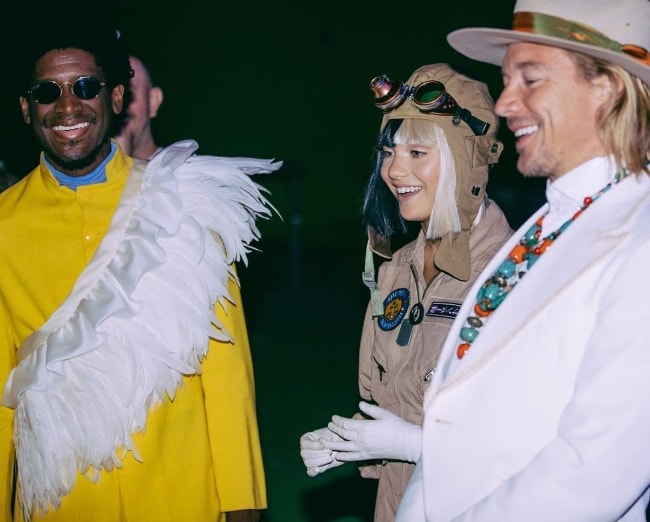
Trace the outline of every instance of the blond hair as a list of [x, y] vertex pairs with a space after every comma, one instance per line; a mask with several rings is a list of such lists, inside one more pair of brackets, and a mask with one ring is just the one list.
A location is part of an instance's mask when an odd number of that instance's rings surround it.
[[608, 77], [613, 95], [607, 99], [597, 115], [597, 123], [599, 127], [599, 136], [609, 154], [613, 155], [619, 169], [627, 169], [632, 172], [645, 172], [650, 174], [648, 167], [650, 144], [650, 92], [646, 84], [620, 66], [579, 53], [570, 53], [582, 77], [588, 81], [602, 74]]
[[437, 147], [440, 152], [440, 170], [436, 193], [427, 231], [426, 238], [432, 240], [438, 239], [451, 232], [455, 233], [460, 231], [460, 220], [455, 197], [456, 183], [456, 171], [451, 148], [441, 127], [430, 120], [413, 118], [411, 119], [404, 119], [394, 137], [395, 144], [418, 144]]

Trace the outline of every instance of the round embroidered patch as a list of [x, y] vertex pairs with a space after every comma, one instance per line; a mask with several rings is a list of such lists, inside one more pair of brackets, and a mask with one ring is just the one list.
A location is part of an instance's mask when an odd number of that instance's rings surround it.
[[424, 315], [424, 308], [422, 304], [418, 302], [411, 309], [409, 316], [409, 321], [411, 325], [416, 325], [421, 323], [423, 319]]
[[405, 288], [399, 288], [390, 293], [383, 302], [384, 308], [383, 316], [379, 317], [378, 321], [378, 325], [382, 330], [387, 331], [393, 330], [403, 319], [409, 306], [410, 298], [409, 290]]

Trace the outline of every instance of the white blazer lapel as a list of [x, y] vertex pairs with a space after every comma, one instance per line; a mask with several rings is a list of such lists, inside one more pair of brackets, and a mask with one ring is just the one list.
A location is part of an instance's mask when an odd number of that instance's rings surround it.
[[[555, 293], [594, 262], [604, 256], [617, 244], [624, 240], [639, 202], [650, 198], [650, 182], [648, 176], [642, 175], [641, 179], [631, 176], [605, 194], [569, 226], [517, 285], [486, 323], [470, 350], [466, 354], [458, 371], [451, 375], [446, 385], [470, 375], [517, 331], [525, 326], [538, 310], [550, 301]], [[494, 271], [509, 252], [503, 248], [479, 278], [468, 296], [473, 307], [476, 290]], [[448, 361], [450, 357], [456, 357], [455, 353], [458, 342], [458, 333], [462, 324], [455, 324], [454, 335], [448, 337], [440, 360]], [[514, 237], [518, 240], [542, 211], [540, 211], [515, 233]]]
[[511, 250], [519, 241], [524, 232], [528, 230], [539, 217], [545, 214], [548, 209], [548, 204], [544, 204], [523, 224], [501, 248], [486, 266], [469, 291], [458, 314], [458, 317], [452, 325], [444, 343], [433, 380], [430, 387], [432, 391], [438, 389], [443, 381], [445, 380], [450, 367], [450, 363], [456, 358], [456, 353], [460, 330], [465, 321], [458, 318], [466, 318], [473, 308], [475, 303], [475, 298], [480, 288], [487, 278], [496, 271]]

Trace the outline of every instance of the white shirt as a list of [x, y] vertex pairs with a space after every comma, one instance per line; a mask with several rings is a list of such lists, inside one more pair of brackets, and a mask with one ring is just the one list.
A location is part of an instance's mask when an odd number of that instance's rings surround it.
[[552, 182], [547, 180], [546, 197], [549, 204], [549, 211], [544, 219], [542, 229], [542, 237], [545, 237], [560, 227], [576, 213], [584, 203], [584, 197], [592, 197], [596, 194], [615, 178], [616, 172], [616, 166], [613, 157], [596, 157], [584, 163]]

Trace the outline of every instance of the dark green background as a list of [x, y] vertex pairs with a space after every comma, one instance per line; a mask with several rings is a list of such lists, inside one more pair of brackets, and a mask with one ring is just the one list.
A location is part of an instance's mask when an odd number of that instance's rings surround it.
[[[381, 118], [372, 103], [368, 86], [371, 77], [384, 72], [394, 78], [406, 80], [414, 69], [426, 63], [452, 61], [471, 67], [488, 82], [495, 97], [501, 87], [498, 67], [468, 61], [449, 47], [444, 37], [455, 28], [473, 25], [509, 25], [513, 1], [390, 2], [383, 0], [372, 2], [228, 2], [184, 0], [166, 6], [161, 2], [137, 2], [118, 1], [92, 9], [108, 12], [123, 32], [127, 45], [151, 65], [157, 82], [165, 89], [165, 100], [155, 124], [156, 135], [163, 144], [190, 137], [198, 141], [201, 154], [272, 157], [286, 161], [285, 174], [261, 180], [273, 193], [273, 200], [284, 219], [262, 224], [267, 237], [281, 240], [288, 235], [290, 200], [287, 178], [294, 174], [300, 178], [299, 197], [305, 241], [321, 242], [340, 233], [358, 235], [357, 218], [363, 183], [366, 178], [371, 147]], [[0, 156], [11, 170], [20, 175], [35, 165], [36, 153], [19, 117], [17, 101], [3, 87]], [[29, 11], [38, 10], [40, 2], [25, 4], [17, 20], [6, 24], [12, 47], [20, 47], [20, 39], [29, 37]], [[512, 147], [508, 147], [499, 168], [494, 172], [492, 184], [507, 187], [522, 182], [513, 165]], [[61, 5], [52, 23], [80, 4]], [[510, 143], [509, 133], [504, 132], [504, 141]]]
[[[316, 478], [307, 478], [299, 454], [298, 437], [305, 431], [324, 426], [333, 414], [353, 414], [357, 400], [356, 375], [358, 340], [368, 292], [361, 282], [364, 240], [360, 225], [359, 208], [372, 146], [382, 116], [372, 103], [368, 81], [380, 72], [404, 81], [421, 64], [449, 61], [471, 67], [488, 82], [494, 97], [500, 92], [499, 68], [470, 62], [449, 48], [445, 38], [452, 29], [474, 25], [509, 26], [514, 1], [384, 2], [227, 2], [184, 0], [177, 2], [115, 2], [92, 9], [105, 9], [118, 23], [131, 50], [151, 66], [156, 81], [166, 92], [154, 129], [161, 145], [188, 138], [197, 140], [202, 154], [275, 158], [286, 162], [280, 173], [254, 178], [271, 192], [269, 197], [281, 215], [260, 223], [263, 239], [240, 269], [255, 366], [260, 424], [269, 493], [269, 509], [264, 516], [265, 522], [353, 522], [371, 520], [374, 481], [360, 479], [353, 465], [343, 466]], [[525, 180], [516, 172], [511, 136], [503, 129], [506, 151], [491, 178], [488, 192], [502, 204], [514, 227], [536, 207], [544, 187], [539, 181]], [[37, 151], [20, 118], [17, 102], [3, 83], [0, 99], [0, 159], [20, 177], [37, 163]], [[38, 2], [16, 4], [20, 14], [6, 20], [4, 52], [10, 54], [20, 47], [21, 38], [29, 38], [31, 14], [40, 8]], [[52, 24], [83, 3], [60, 3]]]

